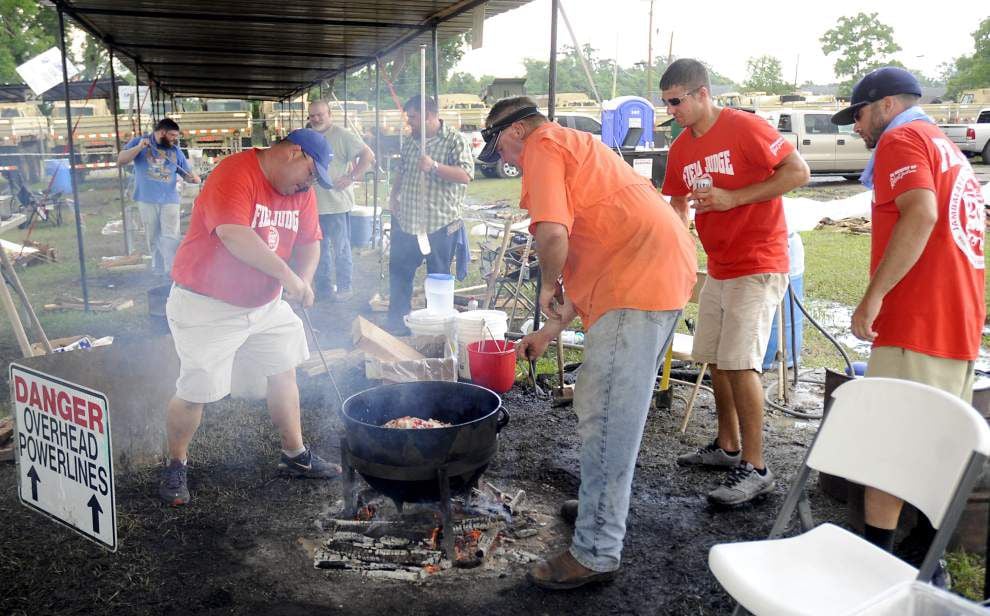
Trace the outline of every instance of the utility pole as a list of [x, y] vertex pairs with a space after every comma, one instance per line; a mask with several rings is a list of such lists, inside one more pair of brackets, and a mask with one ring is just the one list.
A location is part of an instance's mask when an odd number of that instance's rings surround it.
[[648, 48], [648, 53], [646, 73], [646, 98], [652, 102], [651, 92], [652, 88], [652, 50], [653, 28], [653, 22], [654, 0], [650, 0], [649, 17]]
[[795, 65], [794, 88], [796, 92], [798, 85], [798, 72], [800, 60], [800, 55], [798, 52]]

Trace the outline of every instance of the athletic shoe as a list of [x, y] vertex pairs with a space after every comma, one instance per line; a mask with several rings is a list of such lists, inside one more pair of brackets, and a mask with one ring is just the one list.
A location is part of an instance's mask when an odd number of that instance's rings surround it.
[[296, 477], [319, 478], [330, 478], [339, 476], [341, 472], [340, 465], [329, 463], [307, 449], [302, 454], [290, 459], [283, 451], [278, 466], [278, 471]]
[[720, 486], [708, 494], [708, 501], [714, 505], [731, 506], [747, 503], [760, 496], [771, 493], [775, 487], [775, 477], [768, 468], [763, 476], [749, 462], [742, 462], [732, 470]]
[[172, 460], [168, 466], [163, 470], [161, 482], [159, 488], [159, 495], [161, 499], [166, 505], [173, 506], [181, 506], [187, 504], [190, 499], [187, 483], [187, 466], [178, 460]]
[[727, 468], [735, 468], [741, 463], [741, 453], [729, 454], [718, 445], [717, 438], [712, 443], [704, 447], [698, 449], [694, 452], [682, 455], [677, 458], [677, 463], [682, 466], [703, 466]]
[[353, 298], [353, 292], [350, 288], [338, 290], [333, 296], [331, 301], [335, 302], [340, 303], [348, 301]]

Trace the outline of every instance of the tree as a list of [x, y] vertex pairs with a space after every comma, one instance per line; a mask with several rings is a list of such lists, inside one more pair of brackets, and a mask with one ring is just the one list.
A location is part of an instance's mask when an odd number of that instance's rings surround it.
[[748, 76], [743, 85], [746, 91], [760, 91], [772, 94], [783, 94], [788, 92], [793, 88], [783, 79], [781, 61], [775, 57], [767, 55], [751, 58], [747, 61], [747, 70]]
[[974, 55], [958, 57], [952, 66], [946, 72], [948, 93], [949, 97], [956, 98], [962, 90], [979, 88], [990, 87], [990, 16], [982, 21], [977, 30], [972, 33], [974, 40]]
[[876, 67], [894, 64], [892, 55], [902, 49], [893, 39], [893, 29], [879, 21], [876, 12], [867, 14], [861, 12], [852, 17], [840, 17], [835, 27], [825, 32], [819, 40], [822, 44], [822, 50], [825, 55], [838, 54], [833, 66], [836, 77], [846, 78], [839, 88], [840, 94], [848, 95], [851, 91], [852, 85], [868, 72]]
[[0, 0], [0, 83], [23, 83], [15, 68], [24, 62], [55, 45], [58, 35], [57, 14], [49, 7], [44, 7], [34, 0]]

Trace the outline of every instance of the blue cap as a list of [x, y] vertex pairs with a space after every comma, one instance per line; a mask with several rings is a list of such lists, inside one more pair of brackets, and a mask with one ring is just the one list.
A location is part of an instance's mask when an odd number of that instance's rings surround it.
[[855, 123], [854, 115], [856, 110], [868, 104], [892, 95], [907, 94], [922, 95], [921, 87], [916, 77], [907, 70], [897, 67], [882, 67], [867, 74], [854, 86], [851, 98], [851, 105], [831, 116], [831, 122], [838, 125], [846, 125]]
[[332, 148], [322, 134], [314, 130], [303, 128], [294, 130], [287, 135], [286, 139], [297, 145], [309, 156], [314, 160], [319, 184], [324, 188], [329, 190], [333, 188], [333, 183], [330, 177], [328, 168], [333, 156]]

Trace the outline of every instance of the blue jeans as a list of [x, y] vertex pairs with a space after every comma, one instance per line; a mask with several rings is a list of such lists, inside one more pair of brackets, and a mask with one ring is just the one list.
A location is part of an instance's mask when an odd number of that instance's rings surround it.
[[[414, 279], [417, 270], [424, 260], [424, 256], [420, 250], [416, 236], [403, 231], [393, 216], [391, 223], [389, 263], [389, 286], [390, 290], [388, 319], [391, 324], [400, 324], [404, 316], [410, 313]], [[430, 254], [425, 256], [427, 267], [427, 273], [449, 274], [455, 253], [461, 221], [457, 221], [428, 234]]]
[[350, 290], [352, 285], [352, 271], [353, 267], [350, 240], [349, 214], [345, 213], [323, 214], [319, 215], [319, 222], [323, 237], [320, 244], [320, 257], [315, 278], [315, 287], [328, 289], [332, 288], [331, 265], [331, 254], [336, 277], [336, 283], [338, 291]]
[[635, 464], [664, 349], [670, 342], [681, 311], [646, 311], [630, 309], [618, 309], [605, 313], [588, 331], [585, 340], [585, 359], [576, 383], [574, 409], [578, 417], [578, 432], [581, 439], [579, 507], [570, 552], [580, 564], [595, 571], [604, 572], [619, 569]]
[[152, 258], [152, 271], [170, 273], [176, 252], [181, 240], [180, 229], [180, 203], [158, 204], [136, 201], [142, 223], [144, 225], [147, 251]]

